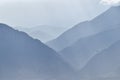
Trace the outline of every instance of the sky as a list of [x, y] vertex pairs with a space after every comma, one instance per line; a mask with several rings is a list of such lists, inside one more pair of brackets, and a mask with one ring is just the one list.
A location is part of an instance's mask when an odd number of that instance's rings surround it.
[[108, 5], [115, 6], [120, 4], [120, 0], [102, 0], [99, 2], [105, 5]]
[[47, 25], [57, 27], [68, 27], [68, 28], [72, 27], [80, 22], [87, 20], [89, 20], [95, 17], [106, 10], [107, 8], [108, 10], [108, 6], [104, 6], [100, 4], [99, 5], [100, 0], [0, 0], [0, 22], [2, 23], [6, 23], [15, 27], [17, 26], [28, 27], [32, 27], [42, 25]]

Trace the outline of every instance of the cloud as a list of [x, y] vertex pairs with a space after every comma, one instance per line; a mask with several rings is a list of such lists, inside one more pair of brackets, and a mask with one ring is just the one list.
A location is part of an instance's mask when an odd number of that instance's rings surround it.
[[108, 5], [115, 6], [120, 5], [120, 0], [101, 0], [100, 3], [104, 5]]

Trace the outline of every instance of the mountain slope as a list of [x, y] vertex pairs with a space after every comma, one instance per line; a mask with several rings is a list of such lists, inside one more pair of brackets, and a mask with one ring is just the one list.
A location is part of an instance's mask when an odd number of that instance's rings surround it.
[[64, 60], [63, 62], [62, 58], [57, 53], [45, 45], [38, 40], [33, 39], [26, 34], [27, 33], [20, 32], [11, 28], [7, 25], [3, 24], [0, 24], [0, 80], [49, 80], [47, 79], [51, 80], [55, 79], [60, 80], [67, 80], [67, 78], [70, 78], [66, 75], [70, 75], [75, 72], [74, 71]]
[[44, 41], [45, 41], [51, 38], [53, 36], [51, 35], [46, 33], [41, 30], [42, 29], [36, 28], [27, 28], [21, 27], [17, 27], [14, 29], [21, 31], [22, 31], [28, 34], [33, 38], [38, 39], [43, 42]]
[[46, 44], [55, 50], [58, 51], [60, 51], [65, 48], [68, 47], [73, 44], [78, 40], [84, 38], [98, 33], [104, 31], [117, 27], [112, 25], [118, 25], [120, 22], [120, 15], [119, 17], [120, 11], [120, 6], [116, 7], [113, 7], [108, 10], [102, 14], [98, 16], [94, 19], [90, 21], [88, 21], [81, 23], [70, 29], [54, 40], [51, 41]]
[[117, 41], [120, 40], [120, 35], [119, 37], [120, 33], [120, 27], [119, 27], [120, 25], [115, 25], [116, 27], [118, 26], [118, 28], [109, 30], [107, 31], [102, 32], [98, 34], [85, 38], [79, 40], [74, 44], [73, 45], [62, 50], [60, 53], [64, 58], [66, 60], [73, 66], [75, 66], [73, 67], [79, 69], [83, 68], [92, 57], [100, 52], [106, 48], [107, 48]]
[[60, 27], [54, 27], [46, 25], [42, 25], [40, 26], [28, 28], [22, 27], [16, 27], [15, 29], [19, 30], [20, 31], [26, 32], [27, 33], [32, 37], [40, 40], [45, 43], [46, 42], [56, 38], [57, 37], [66, 30], [66, 28]]
[[110, 47], [106, 49], [100, 53], [94, 56], [89, 62], [81, 71], [80, 73], [81, 77], [82, 80], [119, 80], [120, 78], [120, 41], [117, 42]]

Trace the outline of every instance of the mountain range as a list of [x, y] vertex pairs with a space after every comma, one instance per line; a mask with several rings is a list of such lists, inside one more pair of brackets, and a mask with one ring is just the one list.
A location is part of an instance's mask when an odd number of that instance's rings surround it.
[[[15, 30], [7, 25], [1, 23], [0, 26], [0, 80], [55, 80], [53, 79], [62, 80], [72, 80], [73, 76], [75, 73], [74, 69], [67, 63], [62, 58], [62, 57], [53, 50], [38, 40], [32, 38], [25, 33], [20, 31]], [[68, 77], [71, 75], [71, 78]]]
[[22, 31], [28, 34], [32, 37], [41, 41], [44, 43], [53, 39], [54, 39], [64, 32], [66, 29], [67, 28], [61, 27], [54, 27], [46, 25], [40, 25], [42, 26], [32, 27], [25, 27], [27, 28], [23, 27], [15, 27], [16, 30]]
[[[111, 7], [111, 8], [100, 15], [89, 21], [85, 21], [81, 23], [78, 24], [72, 28], [65, 32], [57, 38], [44, 44], [43, 42], [47, 39], [48, 40], [52, 35], [57, 36], [51, 31], [55, 30], [55, 33], [59, 34], [60, 32], [56, 30], [59, 30], [55, 28], [51, 29], [48, 29], [48, 26], [32, 28], [26, 28], [17, 29], [19, 28], [14, 29], [12, 28], [8, 25], [1, 23], [0, 24], [0, 80], [120, 80], [120, 15], [119, 17], [120, 11], [120, 6], [115, 6], [117, 7]], [[42, 31], [40, 30], [43, 29]], [[42, 41], [39, 40], [41, 39]]]
[[116, 6], [118, 7], [113, 7], [103, 13], [92, 20], [90, 21], [86, 21], [78, 24], [74, 27], [65, 32], [57, 38], [53, 40], [46, 43], [48, 46], [59, 52], [60, 51], [67, 47], [71, 46], [73, 44], [77, 41], [83, 38], [88, 37], [92, 35], [94, 35], [101, 32], [118, 27], [119, 26], [115, 26], [113, 25], [118, 25], [120, 22], [120, 15], [119, 17], [120, 11], [120, 6]]
[[102, 51], [110, 46], [119, 40], [120, 40], [120, 25], [115, 25], [116, 27], [118, 26], [118, 28], [113, 29], [99, 33], [95, 35], [87, 37], [88, 38], [84, 38], [79, 40], [74, 44], [73, 45], [62, 50], [60, 53], [64, 58], [65, 60], [69, 62], [73, 67], [74, 65], [74, 68], [79, 70], [80, 69], [84, 67], [92, 57]]
[[120, 78], [120, 41], [118, 41], [112, 45], [108, 48], [107, 48], [98, 54], [93, 57], [89, 62], [80, 72], [81, 80], [119, 80]]

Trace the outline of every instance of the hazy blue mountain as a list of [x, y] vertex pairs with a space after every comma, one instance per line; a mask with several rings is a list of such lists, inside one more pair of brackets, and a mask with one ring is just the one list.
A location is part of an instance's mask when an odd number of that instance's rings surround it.
[[80, 23], [74, 27], [70, 29], [57, 38], [47, 43], [47, 45], [54, 49], [54, 50], [59, 51], [73, 44], [80, 39], [93, 35], [99, 33], [103, 31], [105, 31], [109, 29], [111, 29], [119, 26], [113, 26], [116, 25], [120, 23], [120, 15], [119, 17], [120, 11], [120, 6], [117, 7], [113, 7], [108, 10], [95, 18], [93, 20], [84, 22], [82, 23]]
[[120, 40], [120, 23], [119, 25], [115, 25], [116, 27], [118, 26], [118, 28], [109, 30], [107, 31], [102, 32], [98, 34], [85, 38], [79, 40], [74, 44], [69, 47], [66, 48], [61, 51], [60, 53], [60, 55], [61, 53], [65, 60], [66, 60], [73, 66], [75, 66], [73, 67], [79, 69], [83, 68], [92, 57], [106, 48], [107, 48], [117, 41]]
[[28, 28], [30, 27], [16, 27], [15, 29], [28, 33], [30, 36], [36, 39], [38, 39], [45, 43], [46, 42], [56, 38], [57, 37], [61, 34], [66, 30], [66, 28], [60, 27], [54, 27], [45, 25], [41, 25], [41, 26], [34, 27]]
[[110, 47], [105, 49], [105, 50], [98, 54], [93, 57], [86, 66], [82, 69], [80, 73], [81, 77], [81, 80], [120, 80], [120, 41], [117, 42]]
[[[0, 80], [51, 80], [55, 79], [60, 80], [74, 80], [73, 77], [73, 73], [75, 74], [73, 69], [62, 59], [60, 55], [59, 55], [54, 51], [50, 48], [45, 45], [38, 40], [32, 38], [27, 35], [26, 33], [18, 31], [13, 29], [7, 25], [3, 24], [0, 24]], [[70, 77], [71, 74], [71, 78], [68, 78]], [[69, 77], [67, 76], [69, 75]]]

